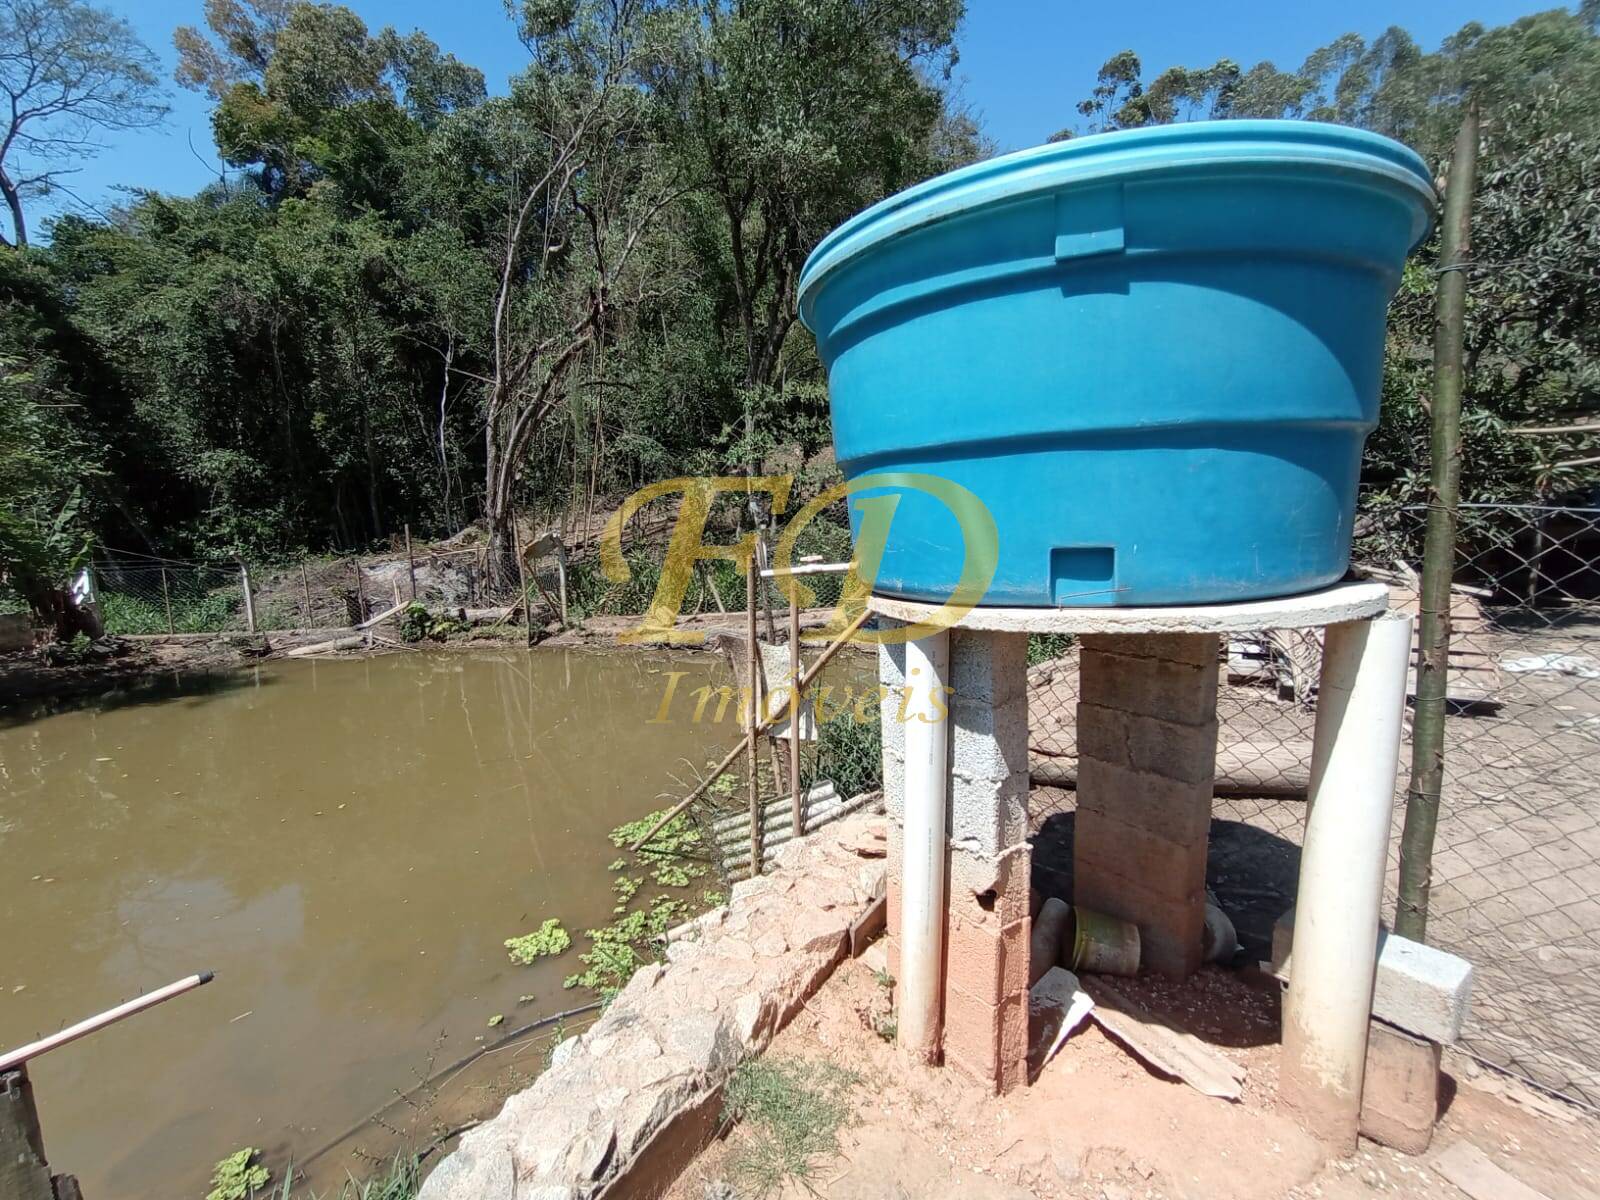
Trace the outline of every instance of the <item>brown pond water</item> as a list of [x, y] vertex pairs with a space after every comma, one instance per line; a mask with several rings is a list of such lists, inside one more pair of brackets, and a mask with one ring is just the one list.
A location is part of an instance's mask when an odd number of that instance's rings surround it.
[[0, 713], [0, 890], [0, 1047], [13, 1046], [199, 969], [217, 972], [213, 984], [34, 1062], [31, 1070], [53, 1168], [78, 1175], [90, 1200], [198, 1200], [214, 1160], [246, 1144], [302, 1160], [430, 1073], [481, 1045], [491, 1015], [506, 1014], [505, 1030], [589, 998], [561, 987], [581, 948], [531, 968], [510, 965], [501, 942], [554, 915], [575, 932], [611, 918], [610, 829], [658, 807], [737, 734], [733, 725], [692, 724], [680, 692], [674, 721], [652, 725], [670, 669], [687, 672], [681, 690], [725, 678], [710, 655], [665, 657], [577, 650], [398, 654], [371, 660], [277, 663], [229, 676], [196, 678], [47, 715]]

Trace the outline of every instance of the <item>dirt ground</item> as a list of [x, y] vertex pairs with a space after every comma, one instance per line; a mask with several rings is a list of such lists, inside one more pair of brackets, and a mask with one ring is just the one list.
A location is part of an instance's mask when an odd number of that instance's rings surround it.
[[[809, 1195], [838, 1200], [1089, 1198], [1100, 1200], [1267, 1200], [1271, 1198], [1350, 1200], [1375, 1194], [1413, 1200], [1463, 1195], [1431, 1168], [1432, 1156], [1456, 1141], [1470, 1141], [1510, 1175], [1554, 1200], [1600, 1197], [1600, 1122], [1495, 1075], [1483, 1075], [1467, 1060], [1447, 1065], [1448, 1107], [1428, 1154], [1413, 1159], [1365, 1140], [1354, 1158], [1330, 1161], [1318, 1144], [1275, 1110], [1277, 1078], [1277, 988], [1212, 966], [1181, 986], [1146, 978], [1134, 983], [1143, 1001], [1247, 1069], [1242, 1102], [1218, 1101], [1150, 1071], [1091, 1022], [1074, 1034], [1029, 1088], [997, 1101], [952, 1070], [927, 1069], [907, 1062], [871, 1028], [887, 1009], [889, 995], [860, 960], [847, 963], [776, 1040], [767, 1055], [805, 1059], [824, 1058], [859, 1074], [854, 1113], [840, 1133], [840, 1154], [815, 1163], [810, 1179], [787, 1183], [780, 1195], [797, 1200]], [[729, 1196], [721, 1171], [748, 1131], [736, 1127], [704, 1153], [668, 1194], [674, 1200]]]

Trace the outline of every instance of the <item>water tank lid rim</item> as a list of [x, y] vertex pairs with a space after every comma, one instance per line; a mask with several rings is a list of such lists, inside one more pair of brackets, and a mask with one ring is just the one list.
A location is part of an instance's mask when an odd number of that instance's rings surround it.
[[1099, 134], [1012, 153], [949, 172], [902, 191], [858, 213], [825, 236], [806, 260], [799, 283], [802, 318], [810, 326], [809, 311], [821, 280], [845, 262], [893, 237], [994, 201], [1137, 174], [1229, 164], [1316, 167], [1370, 176], [1374, 182], [1400, 188], [1419, 204], [1421, 236], [1425, 236], [1437, 203], [1430, 170], [1418, 154], [1393, 139], [1363, 130], [1321, 122], [1280, 120], [1226, 120], [1194, 122]]

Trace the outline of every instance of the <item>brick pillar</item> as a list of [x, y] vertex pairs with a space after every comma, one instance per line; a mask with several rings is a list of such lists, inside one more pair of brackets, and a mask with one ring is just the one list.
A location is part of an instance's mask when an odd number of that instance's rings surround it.
[[1177, 977], [1187, 976], [1201, 965], [1205, 896], [1205, 868], [1215, 764], [1218, 638], [1208, 634], [1085, 636], [1080, 661], [1081, 687], [1077, 718], [1079, 760], [1074, 841], [1074, 900], [1082, 906], [1139, 924], [1143, 966]]
[[[1027, 841], [1027, 762], [1026, 635], [956, 630], [952, 631], [949, 708], [952, 741], [943, 1041], [944, 1060], [1001, 1093], [1026, 1082], [1030, 853]], [[888, 872], [888, 956], [890, 973], [898, 978], [904, 801], [904, 733], [900, 719], [901, 689], [906, 686], [904, 646], [884, 646], [879, 649], [885, 801], [890, 818]]]

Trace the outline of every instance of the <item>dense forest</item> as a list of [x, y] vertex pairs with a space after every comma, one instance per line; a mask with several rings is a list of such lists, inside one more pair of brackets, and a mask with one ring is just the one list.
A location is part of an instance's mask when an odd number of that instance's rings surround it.
[[[384, 541], [406, 524], [434, 536], [480, 521], [491, 539], [490, 568], [509, 572], [512, 514], [602, 511], [621, 491], [664, 476], [761, 468], [800, 471], [803, 491], [828, 483], [830, 443], [824, 375], [796, 312], [796, 278], [811, 247], [849, 214], [911, 183], [994, 152], [955, 86], [963, 0], [521, 0], [507, 25], [526, 50], [526, 67], [500, 90], [419, 32], [373, 31], [348, 8], [302, 0], [209, 0], [175, 39], [179, 66], [172, 82], [122, 19], [80, 0], [0, 0], [0, 85], [13, 113], [0, 150], [0, 583], [39, 610], [96, 543], [192, 559], [273, 558]], [[1132, 49], [1105, 64], [1057, 137], [1197, 118], [1300, 117], [1354, 124], [1401, 138], [1443, 169], [1464, 104], [1480, 107], [1484, 131], [1468, 317], [1467, 496], [1513, 500], [1583, 495], [1600, 454], [1580, 418], [1600, 408], [1600, 0], [1490, 28], [1471, 23], [1431, 51], [1396, 27], [1371, 42], [1347, 34], [1288, 71], [1269, 63], [1171, 67], [1150, 78]], [[28, 210], [98, 135], [162, 120], [170, 85], [208, 95], [216, 150], [231, 169], [194, 197], [137, 192], [112, 212], [58, 217], [38, 237]], [[1434, 279], [1424, 248], [1394, 305], [1383, 425], [1369, 451], [1368, 493], [1393, 503], [1424, 493]], [[1578, 425], [1555, 438], [1523, 436], [1516, 426]]]

